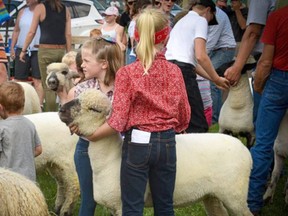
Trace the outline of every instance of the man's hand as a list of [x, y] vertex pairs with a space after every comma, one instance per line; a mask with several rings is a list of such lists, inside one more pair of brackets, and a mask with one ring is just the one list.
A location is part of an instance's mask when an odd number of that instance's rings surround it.
[[232, 67], [227, 68], [224, 74], [225, 78], [229, 81], [230, 85], [235, 86], [239, 82], [241, 75], [241, 71], [234, 65], [230, 66]]
[[19, 56], [19, 60], [23, 62], [25, 62], [25, 58], [26, 52], [21, 51], [20, 55]]

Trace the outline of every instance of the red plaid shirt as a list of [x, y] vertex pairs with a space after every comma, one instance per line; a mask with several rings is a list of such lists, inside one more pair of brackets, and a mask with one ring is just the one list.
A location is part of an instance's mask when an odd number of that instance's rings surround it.
[[138, 60], [131, 64], [121, 68], [116, 74], [114, 97], [111, 116], [108, 120], [108, 124], [117, 131], [123, 132], [128, 130], [132, 127], [136, 127], [141, 130], [150, 132], [165, 131], [163, 130], [173, 129], [177, 132], [181, 132], [187, 128], [191, 112], [187, 97], [186, 90], [181, 70], [175, 65], [167, 61], [163, 54], [158, 54], [148, 72], [148, 75], [143, 75], [144, 72], [142, 64]]

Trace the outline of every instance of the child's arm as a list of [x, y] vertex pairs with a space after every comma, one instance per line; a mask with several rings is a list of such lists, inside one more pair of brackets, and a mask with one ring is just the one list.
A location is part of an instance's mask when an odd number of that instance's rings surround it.
[[42, 147], [39, 143], [39, 145], [35, 147], [34, 153], [34, 157], [35, 157], [39, 156], [42, 152]]

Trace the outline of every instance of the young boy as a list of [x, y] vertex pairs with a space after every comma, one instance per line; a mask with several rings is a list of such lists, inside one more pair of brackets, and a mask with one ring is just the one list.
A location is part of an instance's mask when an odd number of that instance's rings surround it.
[[0, 167], [3, 167], [19, 173], [25, 176], [32, 181], [36, 182], [36, 174], [34, 158], [42, 153], [42, 148], [40, 144], [40, 140], [35, 127], [33, 123], [22, 115], [22, 112], [24, 108], [25, 99], [24, 96], [24, 91], [21, 85], [15, 82], [9, 81], [10, 82], [5, 82], [0, 85], [0, 117], [4, 120], [0, 120]]

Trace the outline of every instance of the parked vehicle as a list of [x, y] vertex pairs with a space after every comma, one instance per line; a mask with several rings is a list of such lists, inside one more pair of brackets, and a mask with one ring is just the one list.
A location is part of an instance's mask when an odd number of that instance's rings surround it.
[[[96, 0], [62, 0], [62, 3], [67, 6], [71, 14], [71, 28], [72, 36], [89, 36], [89, 31], [95, 28], [99, 28], [103, 21], [102, 12], [106, 9]], [[11, 38], [12, 34], [15, 24], [17, 15], [19, 10], [26, 6], [26, 1], [20, 0], [4, 0], [7, 9], [11, 17], [11, 19], [0, 26], [0, 32], [4, 38], [6, 45], [9, 38]]]

